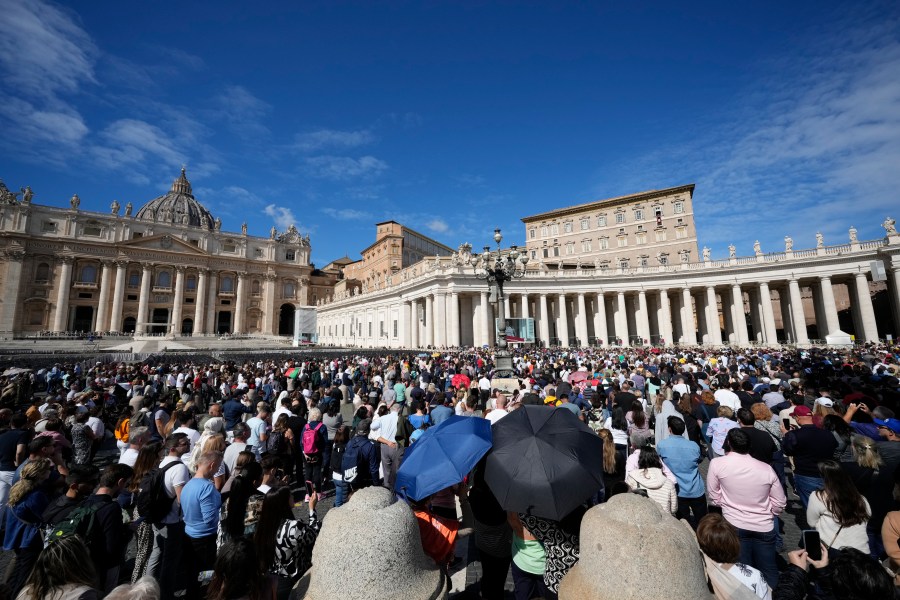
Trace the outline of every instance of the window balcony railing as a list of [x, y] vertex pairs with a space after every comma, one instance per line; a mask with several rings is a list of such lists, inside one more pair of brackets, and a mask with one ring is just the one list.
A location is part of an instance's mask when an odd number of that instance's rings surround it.
[[173, 289], [171, 286], [164, 286], [154, 285], [152, 289], [152, 292], [157, 293], [171, 293]]
[[75, 282], [73, 285], [74, 288], [81, 289], [97, 289], [97, 285], [96, 282]]
[[218, 295], [219, 297], [223, 297], [230, 298], [235, 296], [235, 292], [233, 291], [229, 291], [219, 290]]

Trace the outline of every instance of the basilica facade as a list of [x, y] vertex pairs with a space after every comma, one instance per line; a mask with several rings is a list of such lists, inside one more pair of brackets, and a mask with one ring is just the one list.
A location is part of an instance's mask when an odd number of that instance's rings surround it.
[[36, 204], [30, 187], [16, 194], [0, 183], [0, 250], [3, 254], [0, 281], [3, 291], [0, 307], [0, 336], [6, 338], [75, 332], [115, 333], [140, 335], [195, 336], [230, 334], [293, 335], [296, 308], [312, 304], [331, 293], [333, 280], [310, 266], [310, 240], [292, 226], [284, 233], [273, 228], [267, 238], [248, 235], [246, 223], [240, 232], [222, 232], [221, 222], [195, 198], [184, 168], [167, 193], [138, 207], [113, 201], [107, 214], [82, 210], [76, 194], [65, 208]]

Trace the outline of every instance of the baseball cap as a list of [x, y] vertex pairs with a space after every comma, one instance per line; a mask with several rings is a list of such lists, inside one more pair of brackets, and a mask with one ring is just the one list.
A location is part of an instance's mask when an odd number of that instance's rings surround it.
[[829, 398], [825, 397], [820, 397], [815, 400], [815, 404], [820, 405], [826, 407], [833, 407], [833, 402], [834, 401]]
[[540, 390], [541, 388], [541, 386], [537, 385], [535, 385], [531, 388], [534, 390]]
[[883, 420], [877, 419], [873, 419], [876, 425], [881, 427], [885, 427], [889, 429], [896, 434], [900, 435], [900, 419], [892, 418]]
[[361, 435], [368, 436], [370, 432], [371, 424], [372, 420], [367, 418], [360, 421], [357, 427], [356, 434]]
[[796, 406], [791, 414], [795, 417], [805, 417], [812, 416], [812, 411], [808, 407], [804, 406]]

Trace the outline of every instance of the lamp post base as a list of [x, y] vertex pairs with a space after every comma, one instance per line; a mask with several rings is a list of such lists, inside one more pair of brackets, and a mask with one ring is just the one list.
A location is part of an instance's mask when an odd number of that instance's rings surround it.
[[516, 376], [513, 367], [512, 355], [506, 349], [498, 349], [495, 355], [495, 369], [494, 376], [504, 378], [513, 378]]

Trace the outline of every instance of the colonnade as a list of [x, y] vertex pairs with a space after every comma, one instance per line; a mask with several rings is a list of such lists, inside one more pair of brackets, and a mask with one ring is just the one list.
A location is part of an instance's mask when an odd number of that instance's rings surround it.
[[[861, 270], [855, 273], [808, 275], [752, 282], [683, 283], [626, 288], [618, 285], [603, 286], [596, 280], [580, 289], [575, 285], [537, 287], [518, 280], [508, 283], [503, 306], [507, 317], [535, 319], [535, 341], [543, 346], [632, 345], [678, 344], [687, 345], [810, 343], [810, 328], [817, 340], [842, 331], [834, 285], [846, 285], [849, 298], [850, 326], [859, 341], [874, 341], [889, 330], [892, 323], [876, 323], [868, 273]], [[362, 346], [441, 347], [492, 345], [495, 341], [495, 306], [489, 302], [487, 291], [472, 283], [454, 281], [452, 285], [438, 285], [378, 307], [363, 305], [319, 314], [319, 336], [321, 342]], [[357, 327], [350, 333], [340, 325], [346, 320], [356, 323], [397, 320], [395, 335], [386, 334], [377, 339], [368, 339], [365, 328]], [[893, 326], [900, 326], [900, 266], [894, 268], [889, 286], [895, 311]]]

